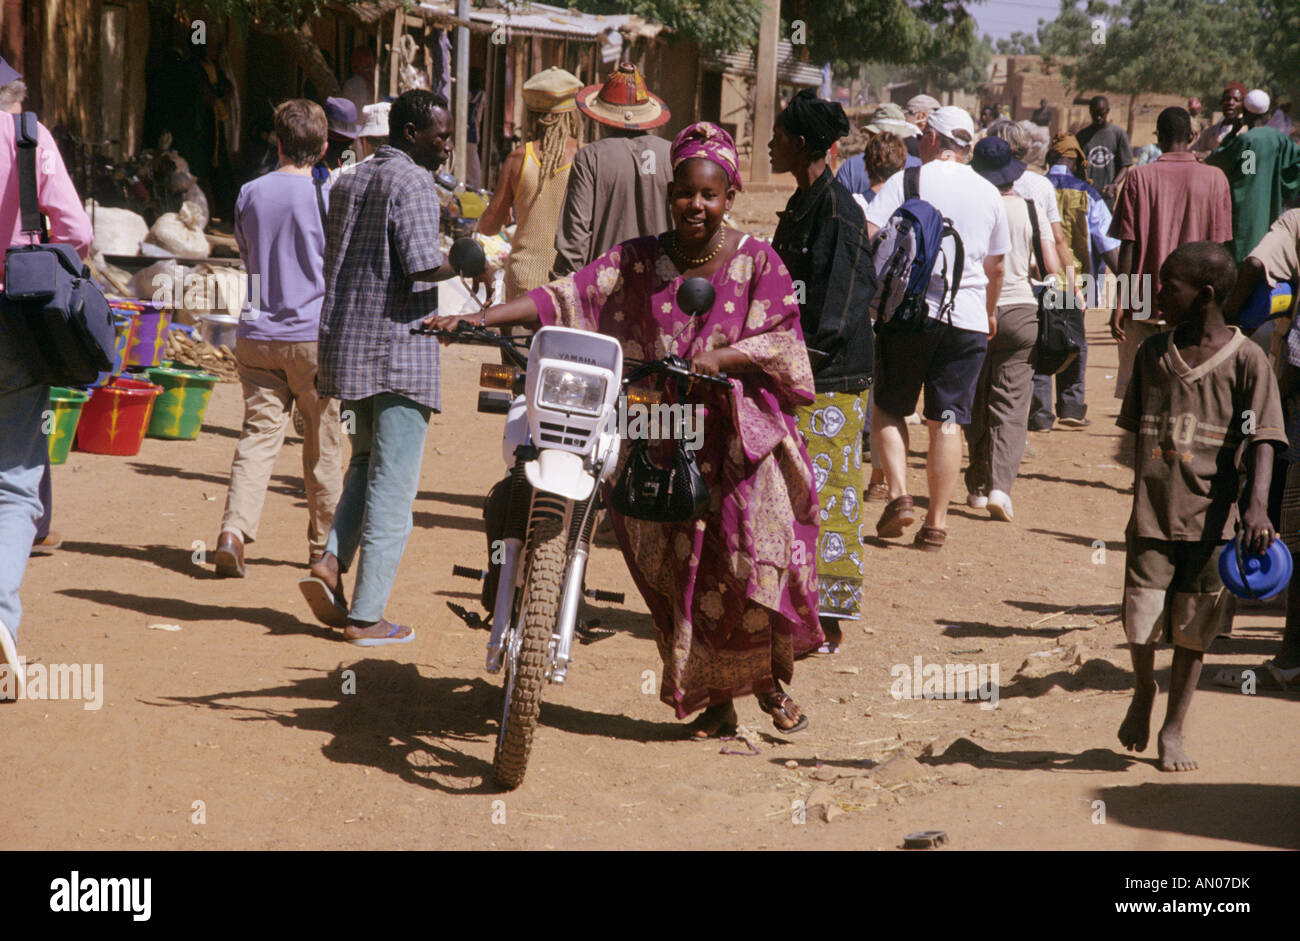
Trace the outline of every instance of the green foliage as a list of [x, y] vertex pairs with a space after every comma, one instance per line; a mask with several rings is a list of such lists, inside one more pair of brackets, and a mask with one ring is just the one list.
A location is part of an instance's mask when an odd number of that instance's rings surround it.
[[837, 73], [853, 71], [868, 61], [915, 65], [929, 64], [945, 74], [965, 72], [982, 53], [975, 38], [973, 20], [966, 11], [962, 0], [782, 0], [781, 9], [788, 36], [791, 24], [797, 21], [805, 23], [808, 60], [817, 63], [829, 61]]
[[[1006, 55], [1032, 55], [1040, 53], [1040, 48], [1036, 35], [1021, 31], [1015, 31], [1008, 37], [998, 38], [993, 45], [996, 53]], [[984, 41], [989, 43], [989, 38], [985, 36]]]
[[1266, 75], [1259, 49], [1267, 31], [1261, 28], [1262, 7], [1287, 0], [1101, 0], [1091, 0], [1080, 10], [1069, 0], [1062, 0], [1062, 10], [1056, 21], [1043, 26], [1038, 33], [1045, 53], [1053, 60], [1074, 59], [1062, 69], [1077, 87], [1120, 93], [1196, 94], [1209, 102], [1217, 101], [1225, 81], [1239, 80], [1251, 86], [1264, 82]]
[[634, 14], [666, 25], [678, 36], [695, 42], [706, 49], [726, 52], [755, 47], [762, 10], [762, 0], [566, 0], [569, 8], [596, 14]]

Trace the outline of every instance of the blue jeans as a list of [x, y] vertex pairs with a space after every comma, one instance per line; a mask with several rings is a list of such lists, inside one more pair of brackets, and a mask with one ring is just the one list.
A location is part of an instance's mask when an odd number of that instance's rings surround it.
[[5, 380], [14, 372], [14, 363], [5, 359], [6, 347], [0, 344], [0, 629], [7, 628], [16, 641], [22, 612], [19, 590], [43, 510], [40, 488], [48, 466], [48, 444], [42, 428], [44, 413], [49, 409], [49, 389], [45, 386], [9, 387]]
[[359, 400], [342, 402], [342, 415], [353, 449], [325, 549], [337, 557], [342, 571], [348, 571], [355, 556], [359, 555], [349, 617], [356, 622], [371, 623], [382, 618], [412, 524], [412, 505], [417, 493], [425, 441], [431, 409], [400, 395], [384, 393]]
[[[1065, 370], [1055, 376], [1036, 373], [1034, 377], [1033, 397], [1028, 420], [1028, 427], [1032, 430], [1041, 430], [1052, 427], [1056, 418], [1082, 418], [1086, 416], [1085, 384], [1087, 349], [1085, 345], [1079, 355]], [[1053, 383], [1055, 383], [1055, 404], [1053, 400]]]

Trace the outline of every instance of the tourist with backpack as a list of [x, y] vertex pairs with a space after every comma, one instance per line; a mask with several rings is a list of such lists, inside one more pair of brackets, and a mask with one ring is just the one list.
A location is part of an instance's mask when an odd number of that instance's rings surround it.
[[872, 414], [872, 451], [880, 454], [889, 487], [889, 501], [876, 525], [879, 538], [896, 538], [917, 520], [914, 504], [907, 490], [903, 426], [924, 387], [924, 414], [929, 434], [927, 473], [930, 500], [926, 518], [914, 541], [919, 548], [937, 552], [946, 542], [947, 507], [961, 470], [962, 442], [956, 428], [970, 423], [975, 389], [990, 337], [997, 332], [996, 306], [1002, 288], [1004, 256], [1010, 247], [1006, 209], [999, 191], [966, 164], [976, 131], [969, 113], [949, 105], [931, 112], [918, 145], [923, 166], [896, 173], [877, 194], [866, 213], [878, 283], [871, 307], [876, 319], [878, 355]]
[[1044, 279], [1060, 270], [1049, 222], [1040, 205], [1013, 192], [1013, 185], [1025, 171], [1025, 163], [1013, 157], [1010, 144], [998, 136], [987, 136], [975, 145], [971, 167], [1001, 192], [1007, 213], [1010, 248], [1005, 257], [1005, 270], [996, 313], [998, 328], [990, 343], [976, 387], [972, 422], [965, 427], [970, 462], [965, 475], [969, 507], [988, 510], [991, 518], [1010, 522], [1014, 516], [1010, 494], [1026, 444], [1028, 411], [1033, 388], [1034, 365], [1031, 360], [1039, 337], [1039, 306], [1030, 276]]
[[[792, 277], [815, 386], [815, 402], [797, 409], [798, 426], [813, 464], [821, 515], [816, 549], [820, 622], [825, 639], [817, 652], [836, 653], [842, 640], [840, 621], [860, 618], [862, 577], [861, 526], [861, 447], [873, 353], [868, 307], [875, 288], [875, 273], [863, 215], [851, 192], [831, 175], [825, 157], [831, 145], [851, 129], [840, 103], [821, 100], [811, 88], [800, 92], [777, 117], [769, 149], [774, 173], [793, 173], [798, 186], [781, 215], [771, 243]], [[796, 657], [813, 651], [795, 649]]]

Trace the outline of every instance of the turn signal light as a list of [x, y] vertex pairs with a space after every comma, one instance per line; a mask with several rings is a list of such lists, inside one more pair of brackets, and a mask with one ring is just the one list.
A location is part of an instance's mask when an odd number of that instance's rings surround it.
[[480, 386], [508, 391], [512, 390], [519, 375], [519, 371], [516, 367], [496, 364], [482, 364], [480, 368]]
[[662, 401], [662, 394], [659, 390], [651, 389], [629, 389], [626, 394], [627, 404], [629, 407], [639, 405], [647, 406], [658, 404]]

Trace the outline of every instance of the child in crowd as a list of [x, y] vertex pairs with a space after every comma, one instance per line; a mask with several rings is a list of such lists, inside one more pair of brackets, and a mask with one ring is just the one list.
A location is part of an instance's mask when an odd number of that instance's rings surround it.
[[1157, 686], [1154, 676], [1155, 643], [1161, 639], [1174, 645], [1168, 708], [1158, 739], [1159, 767], [1166, 771], [1189, 771], [1198, 766], [1184, 750], [1183, 725], [1200, 673], [1205, 650], [1230, 625], [1235, 605], [1218, 574], [1218, 559], [1226, 540], [1234, 538], [1243, 476], [1248, 503], [1240, 521], [1241, 551], [1264, 552], [1275, 537], [1266, 509], [1274, 454], [1260, 445], [1286, 446], [1279, 393], [1265, 354], [1236, 327], [1226, 325], [1221, 305], [1235, 282], [1235, 265], [1231, 255], [1220, 243], [1201, 241], [1178, 246], [1161, 265], [1158, 307], [1175, 329], [1148, 338], [1139, 349], [1117, 424], [1136, 435], [1136, 469], [1133, 507], [1127, 530], [1123, 620], [1135, 673], [1136, 693], [1118, 733], [1121, 743], [1132, 752], [1145, 750]]
[[293, 403], [304, 417], [302, 463], [309, 515], [307, 532], [309, 564], [322, 555], [342, 486], [342, 435], [338, 400], [320, 398], [316, 393], [317, 340], [325, 287], [323, 265], [328, 190], [313, 181], [312, 168], [327, 147], [327, 121], [324, 111], [314, 102], [297, 98], [278, 106], [274, 119], [280, 167], [244, 185], [236, 203], [235, 236], [252, 284], [257, 286], [238, 327], [235, 354], [245, 402], [244, 422], [232, 465], [229, 489], [214, 561], [218, 577], [245, 576], [244, 544], [255, 540], [269, 479], [282, 446]]

